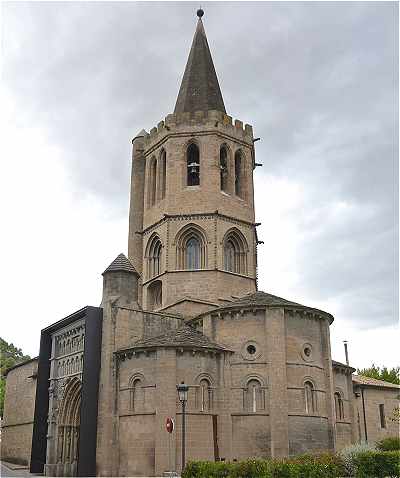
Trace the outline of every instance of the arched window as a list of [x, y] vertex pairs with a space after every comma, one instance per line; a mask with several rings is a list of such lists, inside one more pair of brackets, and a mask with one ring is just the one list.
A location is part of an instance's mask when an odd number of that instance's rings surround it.
[[228, 190], [228, 155], [226, 146], [222, 146], [220, 149], [220, 186], [221, 191], [227, 192]]
[[148, 310], [154, 310], [160, 308], [162, 305], [162, 282], [158, 280], [151, 283], [148, 288], [148, 301], [147, 299], [148, 306]]
[[242, 154], [241, 150], [237, 150], [235, 154], [234, 166], [235, 172], [235, 194], [240, 197], [243, 197], [243, 193], [242, 162]]
[[185, 269], [193, 270], [194, 269], [200, 269], [200, 242], [197, 237], [193, 236], [187, 241], [186, 246], [185, 262], [186, 266]]
[[200, 159], [199, 150], [198, 146], [194, 143], [190, 143], [187, 149], [187, 186], [195, 186], [200, 184]]
[[131, 384], [130, 389], [130, 410], [133, 411], [137, 411], [141, 409], [143, 405], [143, 387], [142, 382], [139, 378], [135, 378]]
[[240, 274], [247, 274], [247, 256], [248, 248], [246, 240], [239, 230], [233, 229], [226, 234], [224, 240], [224, 245], [223, 249], [224, 257], [224, 270]]
[[153, 206], [155, 204], [156, 200], [156, 189], [157, 167], [157, 163], [156, 158], [152, 157], [150, 161], [149, 167], [148, 180], [148, 201], [149, 207]]
[[201, 379], [199, 385], [199, 398], [198, 403], [199, 401], [199, 408], [202, 412], [206, 412], [211, 410], [212, 408], [212, 391], [210, 383], [207, 379]]
[[312, 414], [316, 412], [316, 404], [314, 388], [313, 384], [309, 381], [304, 382], [305, 405], [305, 410], [307, 414]]
[[246, 400], [247, 410], [254, 413], [261, 410], [265, 410], [265, 397], [264, 390], [262, 387], [260, 382], [256, 379], [252, 379], [248, 381], [246, 391]]
[[155, 277], [161, 273], [162, 246], [162, 244], [158, 236], [154, 235], [149, 241], [147, 247], [146, 253], [147, 265], [147, 270], [148, 278]]
[[165, 198], [166, 190], [166, 151], [163, 149], [161, 152], [159, 160], [159, 168], [158, 166], [159, 174], [159, 195], [160, 195], [159, 199], [163, 199]]
[[336, 420], [339, 421], [344, 419], [344, 406], [342, 397], [339, 391], [334, 393], [335, 408]]
[[206, 266], [206, 241], [205, 234], [201, 229], [201, 228], [195, 225], [187, 225], [178, 233], [176, 241], [177, 247], [177, 269], [190, 270], [204, 269]]

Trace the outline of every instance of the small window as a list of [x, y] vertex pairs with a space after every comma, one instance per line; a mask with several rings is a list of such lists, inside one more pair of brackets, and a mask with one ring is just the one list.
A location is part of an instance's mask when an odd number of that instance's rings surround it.
[[187, 149], [187, 186], [196, 186], [200, 184], [200, 166], [199, 149], [197, 145], [191, 142]]
[[385, 415], [384, 404], [379, 404], [379, 408], [380, 422], [381, 428], [386, 428], [386, 420]]
[[228, 233], [224, 240], [224, 270], [235, 273], [247, 275], [247, 253], [248, 247], [245, 238], [237, 231], [233, 230]]
[[186, 248], [186, 269], [192, 270], [196, 269], [200, 269], [200, 241], [196, 237], [192, 237], [187, 241]]
[[207, 379], [203, 379], [200, 381], [199, 388], [199, 407], [202, 412], [206, 412], [211, 410], [212, 406], [212, 390], [210, 384], [210, 383]]
[[220, 147], [220, 187], [221, 191], [227, 192], [228, 188], [228, 159], [227, 150], [225, 146]]
[[130, 388], [130, 410], [135, 411], [139, 410], [141, 408], [143, 400], [143, 390], [142, 383], [140, 379], [135, 379], [132, 384]]
[[334, 397], [335, 404], [335, 408], [336, 420], [339, 421], [343, 420], [344, 418], [344, 411], [343, 400], [341, 395], [339, 392], [335, 392]]
[[160, 192], [160, 199], [164, 199], [165, 198], [166, 190], [166, 153], [164, 149], [163, 149], [160, 156], [159, 165], [159, 170], [160, 178], [159, 176]]
[[237, 196], [242, 197], [243, 188], [242, 179], [242, 154], [240, 150], [235, 153], [235, 164], [234, 162], [235, 169], [235, 193]]
[[154, 310], [160, 308], [162, 305], [162, 283], [160, 280], [156, 280], [149, 285], [148, 290], [148, 309], [150, 310]]
[[315, 393], [313, 384], [309, 381], [306, 381], [304, 385], [305, 403], [305, 410], [307, 414], [314, 414], [316, 411]]
[[154, 236], [148, 243], [146, 256], [147, 258], [147, 268], [148, 278], [154, 277], [160, 274], [161, 272], [162, 245], [160, 240], [158, 236]]
[[265, 409], [265, 403], [264, 390], [261, 385], [259, 381], [255, 379], [251, 379], [247, 384], [246, 394], [247, 410], [254, 413]]
[[156, 158], [153, 157], [150, 161], [149, 171], [148, 186], [148, 202], [150, 207], [154, 205], [156, 202], [156, 187], [157, 165]]

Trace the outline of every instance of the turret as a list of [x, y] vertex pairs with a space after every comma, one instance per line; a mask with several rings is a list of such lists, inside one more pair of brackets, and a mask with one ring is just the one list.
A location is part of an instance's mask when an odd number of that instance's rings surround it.
[[[145, 170], [145, 162], [143, 141], [147, 133], [143, 128], [132, 140], [132, 157], [131, 180], [130, 210], [129, 221], [128, 256], [129, 260], [140, 275], [143, 269], [143, 241], [141, 233], [143, 226], [144, 196]], [[139, 303], [141, 303], [141, 291], [139, 291]]]
[[138, 280], [140, 276], [131, 263], [122, 252], [107, 268], [103, 273], [103, 289], [102, 306], [104, 307], [107, 301], [118, 298], [118, 305], [132, 305], [138, 303]]

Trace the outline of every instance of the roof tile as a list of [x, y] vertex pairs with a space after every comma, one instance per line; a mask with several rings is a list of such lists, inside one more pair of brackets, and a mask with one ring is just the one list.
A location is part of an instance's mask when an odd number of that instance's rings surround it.
[[106, 269], [103, 273], [104, 274], [110, 272], [112, 272], [121, 271], [134, 273], [139, 276], [138, 272], [135, 269], [132, 264], [128, 259], [123, 253], [120, 253], [116, 258]]

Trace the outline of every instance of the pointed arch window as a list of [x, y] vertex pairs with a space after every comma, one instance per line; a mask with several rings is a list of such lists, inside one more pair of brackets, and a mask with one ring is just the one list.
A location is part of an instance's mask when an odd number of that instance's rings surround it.
[[343, 420], [345, 418], [344, 413], [344, 406], [342, 397], [339, 391], [334, 393], [335, 408], [336, 420], [339, 421]]
[[148, 203], [149, 207], [153, 206], [156, 202], [156, 189], [157, 167], [157, 163], [156, 158], [152, 157], [150, 161], [149, 167], [148, 180]]
[[201, 247], [199, 239], [194, 236], [187, 241], [185, 257], [186, 269], [200, 269], [200, 261]]
[[161, 200], [165, 198], [166, 190], [166, 151], [163, 149], [161, 152], [159, 160], [159, 182], [160, 198]]
[[149, 285], [148, 290], [148, 301], [147, 299], [148, 310], [154, 310], [159, 308], [162, 307], [162, 283], [160, 280], [156, 280]]
[[304, 384], [305, 407], [305, 410], [307, 414], [314, 414], [316, 411], [316, 405], [315, 392], [313, 384], [309, 381], [306, 381]]
[[197, 226], [192, 225], [184, 228], [178, 233], [176, 242], [177, 246], [177, 269], [192, 270], [204, 269], [206, 266], [206, 241], [204, 232]]
[[237, 230], [231, 230], [226, 235], [224, 241], [223, 254], [224, 252], [224, 270], [235, 273], [240, 274], [247, 274], [247, 255], [248, 249], [247, 242], [242, 234]]
[[198, 146], [194, 143], [190, 143], [187, 149], [187, 186], [196, 186], [200, 184], [200, 157], [199, 150]]
[[242, 154], [241, 150], [237, 150], [235, 154], [234, 162], [235, 178], [235, 194], [240, 197], [243, 198], [243, 185], [242, 162], [243, 164], [242, 158]]
[[150, 240], [147, 247], [147, 251], [146, 255], [147, 259], [147, 268], [148, 278], [154, 277], [160, 274], [161, 272], [162, 247], [162, 243], [158, 236], [154, 235]]
[[246, 391], [245, 389], [246, 397], [246, 406], [247, 410], [254, 413], [265, 409], [265, 396], [264, 389], [261, 384], [259, 380], [255, 379], [248, 380]]
[[219, 165], [220, 169], [220, 187], [221, 191], [227, 192], [228, 190], [228, 154], [226, 146], [222, 145], [220, 149], [220, 161]]

